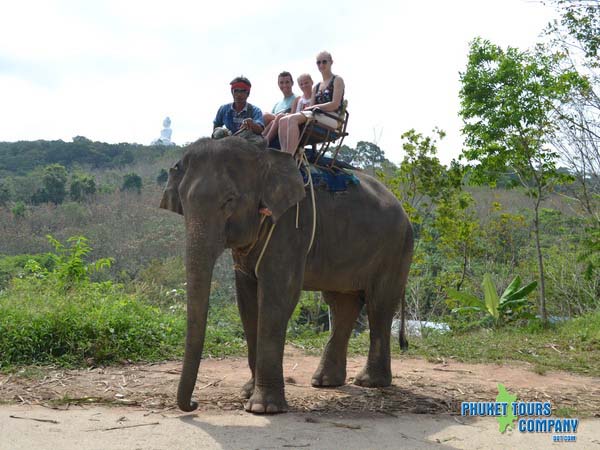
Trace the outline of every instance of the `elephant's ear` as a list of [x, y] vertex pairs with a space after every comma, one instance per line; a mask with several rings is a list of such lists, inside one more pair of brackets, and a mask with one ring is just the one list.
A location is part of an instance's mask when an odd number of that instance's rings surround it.
[[169, 175], [166, 187], [163, 193], [162, 199], [160, 203], [160, 208], [164, 209], [183, 215], [183, 209], [179, 194], [179, 190], [178, 189], [185, 172], [181, 161], [178, 161], [174, 166], [169, 169]]
[[263, 172], [263, 186], [261, 198], [261, 204], [271, 210], [272, 214], [272, 219], [275, 223], [285, 212], [285, 211], [300, 201], [305, 197], [304, 183], [296, 163], [295, 159], [288, 154], [273, 150], [267, 150], [264, 152], [266, 161], [265, 168]]

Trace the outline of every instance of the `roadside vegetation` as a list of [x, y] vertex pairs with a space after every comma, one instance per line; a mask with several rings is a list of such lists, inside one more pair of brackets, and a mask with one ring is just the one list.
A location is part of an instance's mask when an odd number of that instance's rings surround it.
[[600, 377], [600, 312], [595, 312], [583, 315], [574, 319], [543, 327], [535, 322], [525, 326], [508, 326], [497, 329], [481, 328], [465, 332], [454, 332], [447, 335], [432, 331], [422, 338], [411, 341], [410, 355], [420, 356], [433, 361], [442, 361], [452, 359], [467, 362], [484, 362], [506, 364], [515, 361], [527, 363], [531, 370], [542, 375], [551, 370], [560, 370], [590, 376]]
[[[415, 228], [416, 244], [407, 293], [408, 319], [447, 324], [449, 333], [423, 328], [420, 337], [411, 337], [409, 354], [432, 359], [496, 362], [523, 361], [536, 371], [565, 370], [600, 377], [600, 76], [598, 63], [600, 8], [589, 9], [557, 0], [558, 20], [547, 28], [544, 41], [533, 50], [503, 49], [484, 39], [474, 39], [461, 81], [461, 113], [467, 145], [460, 159], [444, 166], [436, 153], [445, 132], [435, 129], [428, 135], [413, 129], [402, 134], [405, 159], [396, 166], [376, 144], [360, 140], [354, 148], [343, 146], [339, 156], [382, 180], [403, 204]], [[0, 142], [0, 371], [31, 364], [81, 366], [178, 358], [183, 352], [186, 319], [183, 253], [184, 230], [181, 216], [157, 209], [168, 168], [181, 156], [185, 148], [98, 143], [79, 136], [70, 141]], [[205, 354], [214, 357], [245, 354], [245, 341], [236, 305], [231, 256], [226, 251], [214, 269]], [[305, 292], [288, 326], [288, 343], [309, 352], [321, 352], [329, 335], [328, 309], [319, 294]], [[361, 314], [349, 347], [350, 354], [366, 354], [368, 347], [367, 319]]]
[[[111, 259], [87, 261], [91, 248], [83, 236], [72, 237], [64, 244], [49, 236], [54, 251], [28, 259], [0, 294], [0, 369], [5, 371], [26, 365], [50, 364], [69, 367], [93, 366], [136, 361], [153, 361], [176, 358], [182, 356], [185, 333], [185, 292], [181, 281], [174, 281], [179, 288], [166, 288], [161, 284], [152, 284], [144, 279], [166, 280], [182, 277], [183, 269], [180, 261], [171, 260], [162, 265], [155, 263], [146, 269], [140, 279], [128, 286], [108, 280], [92, 282], [91, 277], [110, 269]], [[600, 377], [600, 312], [590, 312], [573, 319], [546, 326], [538, 319], [509, 324], [490, 323], [488, 327], [477, 322], [462, 328], [457, 321], [450, 333], [424, 329], [422, 337], [411, 337], [409, 355], [440, 361], [451, 359], [472, 362], [493, 362], [522, 361], [530, 364], [532, 369], [542, 374], [549, 370], [563, 370]], [[237, 308], [227, 287], [213, 281], [205, 350], [207, 358], [246, 354], [246, 346]], [[288, 343], [309, 353], [320, 354], [329, 336], [327, 308], [316, 293], [304, 293], [288, 326]], [[364, 332], [365, 324], [359, 323], [349, 345], [349, 355], [367, 354], [369, 345], [368, 332]], [[401, 358], [399, 346], [393, 345], [393, 353]]]

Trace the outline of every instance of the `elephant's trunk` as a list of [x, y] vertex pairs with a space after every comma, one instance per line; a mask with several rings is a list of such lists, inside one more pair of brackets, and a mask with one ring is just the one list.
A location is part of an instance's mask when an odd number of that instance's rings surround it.
[[197, 402], [191, 400], [196, 381], [204, 343], [206, 329], [211, 280], [215, 262], [223, 250], [223, 246], [207, 245], [207, 242], [216, 242], [207, 239], [201, 231], [191, 230], [188, 226], [186, 256], [187, 292], [187, 329], [184, 360], [177, 396], [178, 405], [181, 410], [186, 412], [195, 410], [198, 406]]

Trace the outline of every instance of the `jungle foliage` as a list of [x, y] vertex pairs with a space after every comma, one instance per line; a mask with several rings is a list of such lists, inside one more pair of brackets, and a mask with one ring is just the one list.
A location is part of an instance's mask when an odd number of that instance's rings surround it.
[[96, 169], [107, 168], [116, 168], [133, 164], [145, 159], [154, 159], [158, 156], [175, 149], [162, 146], [147, 146], [126, 143], [114, 144], [92, 141], [82, 136], [75, 136], [71, 142], [38, 140], [36, 141], [0, 142], [0, 175], [13, 176], [25, 175], [39, 166], [45, 166], [53, 164], [59, 164], [68, 168], [79, 166], [84, 166]]

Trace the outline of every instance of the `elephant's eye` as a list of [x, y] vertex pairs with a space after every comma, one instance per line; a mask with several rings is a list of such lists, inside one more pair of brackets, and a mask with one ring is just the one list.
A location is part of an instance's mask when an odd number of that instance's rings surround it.
[[221, 206], [222, 209], [229, 208], [233, 207], [234, 204], [237, 198], [237, 197], [232, 195], [227, 197], [226, 197]]

